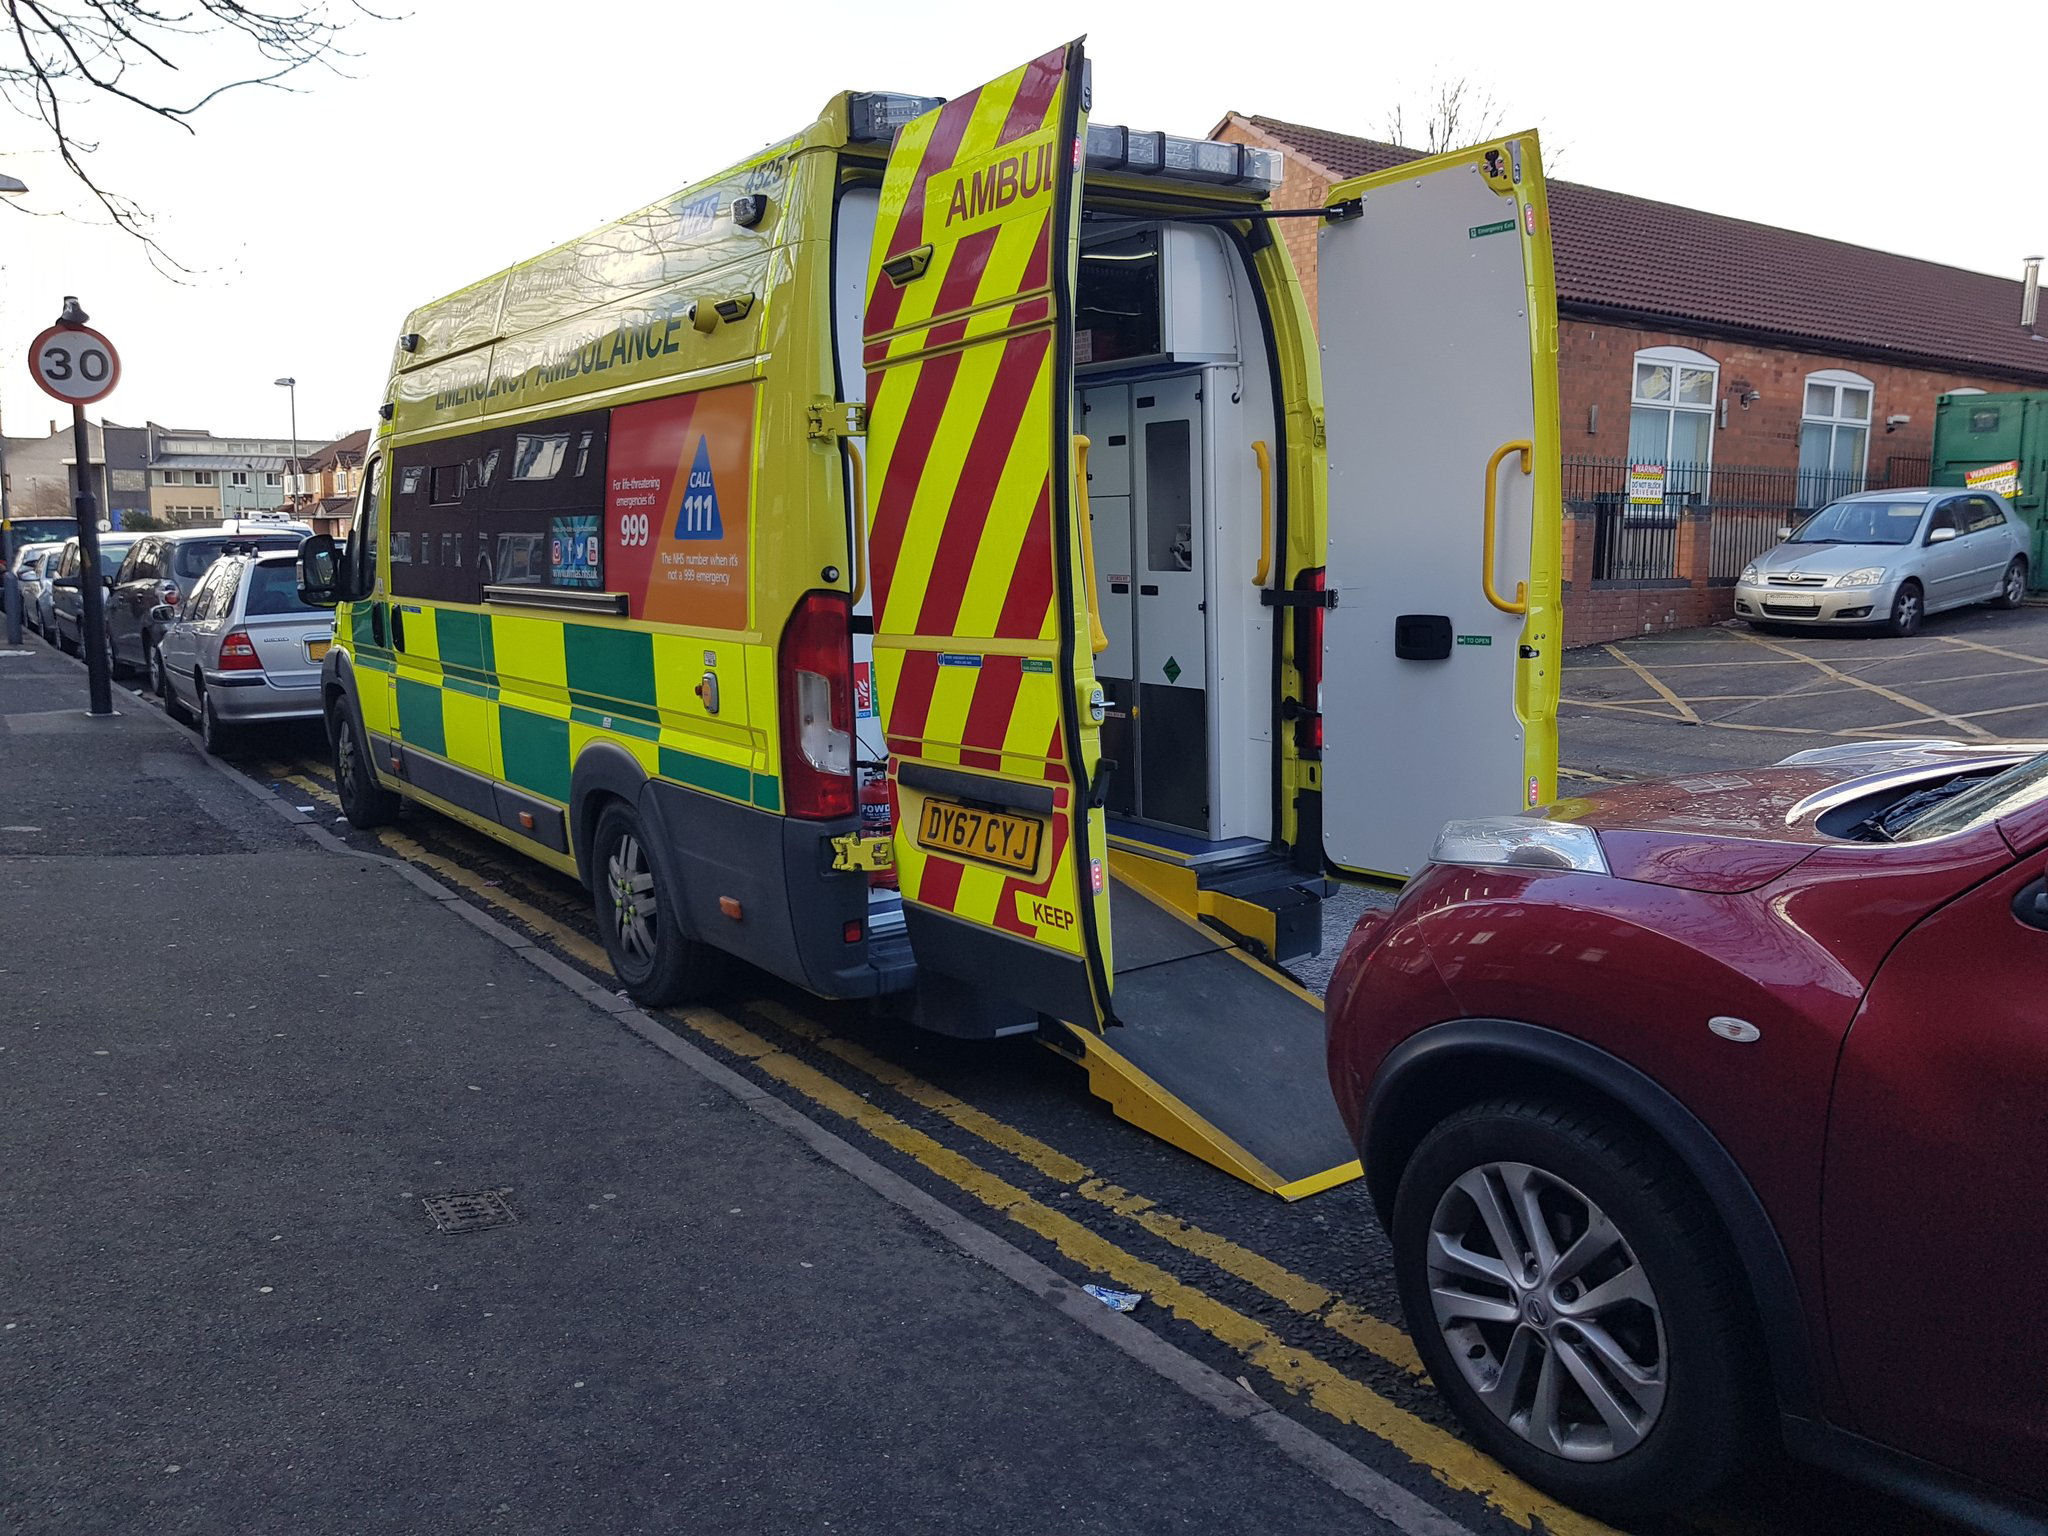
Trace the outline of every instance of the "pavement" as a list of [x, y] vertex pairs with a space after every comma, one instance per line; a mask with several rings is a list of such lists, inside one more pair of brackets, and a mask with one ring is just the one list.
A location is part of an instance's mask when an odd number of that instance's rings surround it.
[[[43, 1533], [735, 1531], [1458, 1531], [1461, 1527], [1003, 1240], [920, 1193], [856, 1149], [406, 865], [354, 849], [202, 758], [190, 738], [123, 689], [116, 719], [87, 719], [79, 665], [37, 646], [0, 652], [0, 1231], [0, 1530]], [[438, 1232], [422, 1197], [494, 1194], [517, 1219], [485, 1230]]]

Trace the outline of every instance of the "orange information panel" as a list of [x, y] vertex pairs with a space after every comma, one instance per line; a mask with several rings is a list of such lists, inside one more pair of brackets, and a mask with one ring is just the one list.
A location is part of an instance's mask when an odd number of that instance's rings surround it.
[[669, 397], [616, 409], [611, 413], [605, 539], [608, 586], [627, 593], [631, 618], [739, 631], [747, 627], [752, 434], [756, 386], [744, 384]]

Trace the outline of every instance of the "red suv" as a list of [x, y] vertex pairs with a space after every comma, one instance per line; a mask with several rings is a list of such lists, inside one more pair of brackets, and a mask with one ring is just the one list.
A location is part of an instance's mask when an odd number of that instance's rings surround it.
[[2048, 1531], [2048, 752], [1918, 743], [1806, 752], [1773, 767], [1630, 785], [1521, 816], [1451, 823], [1397, 906], [1358, 925], [1329, 987], [1330, 1076], [1391, 1242], [1407, 1321], [1432, 1378], [1481, 1444], [1525, 1478], [1591, 1510], [1622, 1516], [1685, 1504], [1725, 1480], [1774, 1429], [1792, 1453], [1869, 1480], [1985, 1531]]

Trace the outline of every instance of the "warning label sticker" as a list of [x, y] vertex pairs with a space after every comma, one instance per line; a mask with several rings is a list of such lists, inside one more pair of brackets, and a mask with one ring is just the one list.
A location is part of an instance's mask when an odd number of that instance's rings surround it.
[[629, 616], [653, 621], [735, 630], [747, 628], [751, 446], [755, 386], [738, 385], [621, 407], [612, 412], [605, 526], [606, 570], [613, 589], [627, 592]]

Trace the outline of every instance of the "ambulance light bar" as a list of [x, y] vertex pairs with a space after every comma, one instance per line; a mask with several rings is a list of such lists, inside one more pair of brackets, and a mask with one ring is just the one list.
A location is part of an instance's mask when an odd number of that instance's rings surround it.
[[901, 126], [944, 104], [944, 98], [890, 93], [855, 92], [850, 94], [848, 138], [857, 142], [890, 141]]
[[1234, 184], [1257, 184], [1277, 190], [1283, 176], [1283, 156], [1277, 151], [1219, 141], [1186, 139], [1157, 132], [1135, 131], [1116, 125], [1090, 123], [1087, 134], [1086, 163], [1091, 169], [1163, 176], [1171, 180]]

